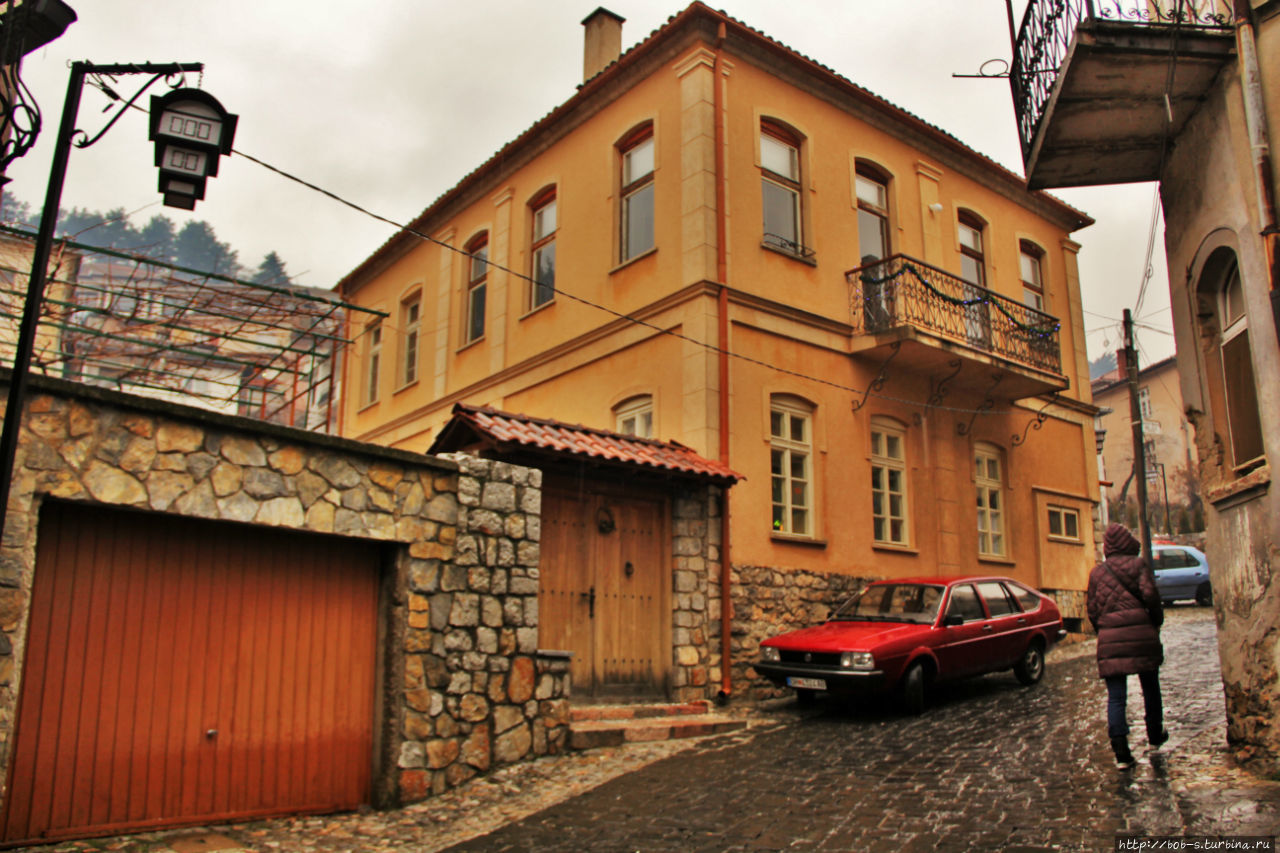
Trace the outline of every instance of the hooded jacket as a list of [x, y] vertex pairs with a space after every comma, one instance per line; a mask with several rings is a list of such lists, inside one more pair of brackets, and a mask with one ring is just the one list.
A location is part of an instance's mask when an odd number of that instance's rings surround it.
[[1163, 650], [1158, 630], [1163, 621], [1163, 611], [1160, 597], [1151, 571], [1140, 555], [1141, 545], [1122, 524], [1110, 524], [1104, 536], [1104, 562], [1097, 565], [1090, 574], [1087, 593], [1087, 610], [1089, 618], [1097, 632], [1097, 663], [1100, 678], [1157, 670], [1163, 662]]

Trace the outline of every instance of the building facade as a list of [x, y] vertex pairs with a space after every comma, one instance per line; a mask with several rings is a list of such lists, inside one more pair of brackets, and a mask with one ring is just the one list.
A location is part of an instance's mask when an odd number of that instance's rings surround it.
[[[1199, 465], [1193, 430], [1185, 412], [1176, 360], [1170, 357], [1140, 370], [1138, 376], [1138, 401], [1144, 435], [1149, 516], [1152, 531], [1167, 534], [1185, 534], [1203, 530], [1203, 505], [1199, 488]], [[1122, 366], [1092, 382], [1094, 404], [1099, 407], [1098, 426], [1104, 435], [1101, 454], [1103, 462], [1102, 479], [1108, 482], [1102, 497], [1124, 510], [1114, 518], [1131, 526], [1136, 524], [1136, 486], [1133, 481], [1134, 449], [1131, 426], [1130, 389]]]
[[1029, 5], [1016, 41], [1012, 80], [1029, 183], [1039, 188], [1153, 180], [1160, 181], [1181, 395], [1194, 432], [1200, 482], [1207, 509], [1207, 547], [1217, 613], [1229, 741], [1242, 759], [1260, 759], [1263, 769], [1280, 759], [1280, 694], [1276, 694], [1280, 586], [1272, 571], [1280, 544], [1280, 496], [1271, 487], [1271, 473], [1280, 450], [1280, 352], [1277, 342], [1280, 272], [1277, 262], [1276, 178], [1268, 148], [1280, 127], [1280, 3], [1259, 1], [1075, 3], [1037, 0]]
[[449, 191], [339, 283], [342, 299], [386, 315], [348, 333], [357, 342], [346, 364], [341, 434], [415, 451], [430, 448], [459, 403], [680, 443], [746, 477], [728, 493], [710, 562], [725, 567], [708, 588], [713, 648], [707, 695], [751, 692], [751, 662], [761, 637], [823, 617], [835, 599], [868, 578], [990, 571], [1057, 592], [1074, 623], [1094, 551], [1090, 516], [1099, 497], [1074, 232], [1092, 221], [939, 130], [729, 16], [696, 2], [623, 55], [620, 17], [601, 9], [587, 19], [583, 86]]

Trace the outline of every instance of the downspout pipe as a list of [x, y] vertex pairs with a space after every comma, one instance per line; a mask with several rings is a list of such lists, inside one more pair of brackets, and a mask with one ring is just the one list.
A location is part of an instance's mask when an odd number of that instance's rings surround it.
[[1280, 344], [1280, 232], [1277, 228], [1273, 172], [1270, 154], [1268, 124], [1256, 47], [1256, 37], [1252, 21], [1248, 0], [1234, 0], [1235, 26], [1241, 88], [1246, 127], [1254, 166], [1258, 210], [1268, 269], [1270, 298], [1273, 317], [1273, 329]]
[[[718, 283], [718, 378], [719, 460], [728, 467], [730, 462], [729, 351], [729, 307], [727, 273], [725, 163], [724, 147], [725, 137], [722, 85], [723, 73], [721, 56], [726, 35], [726, 24], [722, 21], [718, 24], [713, 70], [714, 154], [716, 210], [716, 272]], [[722, 490], [721, 507], [720, 558], [721, 686], [716, 701], [726, 704], [732, 696], [732, 655], [731, 642], [733, 610], [731, 596], [730, 504], [729, 496], [730, 485]]]

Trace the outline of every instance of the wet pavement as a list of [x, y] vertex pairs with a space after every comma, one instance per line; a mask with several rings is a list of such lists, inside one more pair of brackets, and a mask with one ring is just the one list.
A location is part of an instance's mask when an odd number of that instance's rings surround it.
[[1113, 850], [1117, 835], [1274, 835], [1280, 831], [1280, 782], [1263, 781], [1233, 766], [1226, 753], [1222, 694], [1211, 610], [1173, 607], [1163, 633], [1167, 655], [1162, 677], [1170, 741], [1161, 752], [1147, 755], [1136, 678], [1130, 689], [1131, 744], [1140, 760], [1134, 771], [1115, 770], [1102, 719], [1106, 693], [1096, 675], [1091, 643], [1054, 650], [1044, 682], [1025, 689], [1009, 674], [989, 676], [938, 692], [922, 717], [904, 718], [886, 705], [849, 706], [832, 702], [801, 709], [790, 702], [750, 715], [751, 727], [741, 732], [687, 743], [645, 744], [553, 758], [505, 770], [432, 801], [391, 812], [300, 818], [57, 845], [36, 850], [188, 851], [222, 849], [305, 851], [364, 850], [451, 851], [1076, 850]]

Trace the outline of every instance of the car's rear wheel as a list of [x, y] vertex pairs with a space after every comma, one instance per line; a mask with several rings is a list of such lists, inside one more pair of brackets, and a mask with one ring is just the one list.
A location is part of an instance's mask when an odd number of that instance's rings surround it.
[[1204, 607], [1211, 606], [1213, 602], [1212, 591], [1210, 583], [1206, 582], [1200, 585], [1197, 590], [1195, 600], [1198, 605]]
[[917, 662], [910, 665], [902, 677], [899, 700], [903, 712], [909, 715], [918, 715], [923, 712], [925, 705], [926, 673], [922, 663]]
[[1039, 640], [1033, 640], [1029, 645], [1014, 668], [1014, 674], [1021, 684], [1030, 686], [1037, 683], [1043, 678], [1045, 664], [1043, 647]]

